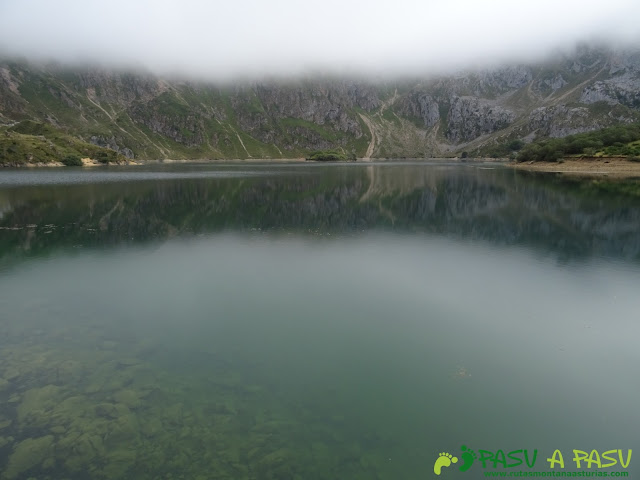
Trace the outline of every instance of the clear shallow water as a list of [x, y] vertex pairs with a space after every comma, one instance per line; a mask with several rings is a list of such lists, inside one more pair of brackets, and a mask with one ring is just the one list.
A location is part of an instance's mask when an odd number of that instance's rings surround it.
[[[640, 207], [634, 198], [562, 183], [554, 177], [532, 177], [501, 169], [403, 164], [368, 166], [160, 166], [123, 171], [127, 181], [103, 181], [120, 170], [74, 172], [72, 181], [61, 180], [64, 171], [29, 172], [30, 181], [5, 179], [0, 191], [0, 379], [0, 461], [6, 478], [422, 478], [431, 475], [440, 451], [460, 455], [461, 444], [476, 450], [539, 449], [536, 470], [549, 471], [545, 461], [554, 450], [631, 449], [637, 444], [638, 350]], [[441, 477], [461, 478], [482, 475], [478, 461], [468, 473], [450, 467]]]

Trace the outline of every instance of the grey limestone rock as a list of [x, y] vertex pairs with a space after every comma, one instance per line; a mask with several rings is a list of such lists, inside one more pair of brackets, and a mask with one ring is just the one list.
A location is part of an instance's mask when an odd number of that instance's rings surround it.
[[513, 112], [505, 108], [491, 103], [475, 97], [461, 97], [453, 96], [447, 122], [448, 127], [447, 134], [447, 138], [454, 143], [472, 140], [484, 134], [491, 133], [500, 129], [504, 128], [514, 121], [516, 117]]
[[529, 129], [536, 132], [538, 136], [561, 137], [574, 134], [598, 129], [604, 126], [597, 122], [594, 122], [589, 110], [585, 107], [569, 107], [565, 105], [559, 105], [551, 107], [541, 107], [532, 111], [529, 117]]
[[438, 123], [440, 119], [440, 108], [438, 103], [431, 95], [420, 92], [413, 92], [403, 99], [401, 101], [398, 107], [400, 114], [422, 119], [425, 127], [431, 127]]
[[131, 149], [119, 145], [118, 142], [114, 136], [110, 137], [98, 136], [90, 136], [89, 142], [93, 144], [99, 146], [109, 148], [116, 151], [121, 154], [128, 158], [134, 158], [135, 155]]

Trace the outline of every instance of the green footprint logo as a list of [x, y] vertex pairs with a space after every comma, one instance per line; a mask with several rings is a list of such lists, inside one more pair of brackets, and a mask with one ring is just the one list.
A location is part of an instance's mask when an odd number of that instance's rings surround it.
[[458, 458], [451, 455], [451, 454], [443, 452], [439, 454], [439, 456], [434, 465], [434, 473], [440, 476], [442, 467], [449, 467], [453, 463], [458, 463]]
[[463, 444], [461, 448], [462, 452], [461, 457], [463, 462], [458, 469], [462, 472], [469, 470], [472, 465], [477, 457], [475, 452]]

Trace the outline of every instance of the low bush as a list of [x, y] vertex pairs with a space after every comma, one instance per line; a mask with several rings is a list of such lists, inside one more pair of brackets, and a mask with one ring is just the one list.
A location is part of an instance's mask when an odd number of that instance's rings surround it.
[[60, 161], [66, 166], [81, 166], [84, 164], [83, 163], [80, 157], [76, 155], [69, 155], [64, 158]]

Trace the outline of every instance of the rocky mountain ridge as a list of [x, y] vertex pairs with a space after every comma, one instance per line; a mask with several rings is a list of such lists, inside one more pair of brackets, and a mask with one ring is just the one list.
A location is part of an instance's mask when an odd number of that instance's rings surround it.
[[376, 82], [360, 80], [319, 78], [291, 80], [283, 83], [247, 82], [226, 86], [93, 68], [73, 69], [59, 65], [35, 66], [23, 61], [0, 61], [0, 126], [30, 119], [48, 123], [85, 141], [114, 150], [130, 158], [152, 159], [173, 158], [295, 158], [317, 149], [338, 148], [361, 157], [435, 157], [486, 153], [494, 145], [516, 139], [530, 140], [542, 136], [558, 137], [640, 119], [640, 49], [619, 51], [583, 46], [572, 53], [535, 65], [521, 65], [421, 79]]

